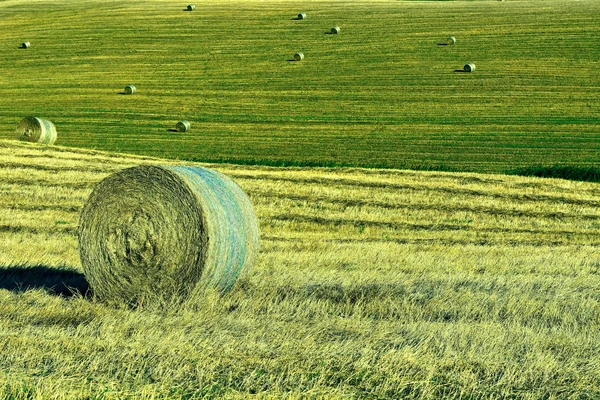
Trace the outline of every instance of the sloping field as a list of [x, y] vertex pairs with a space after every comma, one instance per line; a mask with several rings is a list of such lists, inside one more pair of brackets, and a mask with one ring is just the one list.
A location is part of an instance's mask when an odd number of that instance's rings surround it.
[[298, 398], [473, 398], [596, 398], [600, 396], [600, 211], [600, 188], [597, 184], [480, 174], [347, 169], [287, 169], [212, 165], [235, 179], [252, 198], [261, 226], [261, 251], [256, 268], [223, 298], [208, 297], [204, 303], [171, 310], [110, 308], [87, 296], [73, 295], [66, 285], [86, 293], [86, 282], [79, 269], [76, 233], [78, 212], [94, 184], [109, 173], [125, 167], [158, 160], [56, 147], [39, 147], [0, 141], [0, 354], [0, 398]]
[[[59, 144], [190, 160], [281, 165], [340, 165], [497, 172], [538, 165], [597, 166], [600, 161], [599, 133], [600, 43], [600, 2], [596, 0], [460, 1], [214, 1], [197, 4], [195, 12], [182, 11], [186, 4], [164, 0], [137, 1], [95, 0], [12, 1], [0, 1], [0, 94], [0, 138], [11, 138], [18, 121], [31, 113], [53, 121], [59, 132]], [[169, 132], [181, 118], [192, 123], [190, 134]], [[129, 83], [136, 85], [138, 93], [130, 97], [118, 94]], [[454, 72], [470, 61], [478, 68], [471, 74]], [[458, 38], [455, 46], [439, 46], [449, 34]], [[303, 62], [288, 62], [298, 50], [307, 56]], [[339, 35], [325, 35], [336, 24], [342, 28]], [[301, 11], [308, 13], [305, 21], [292, 20]], [[23, 41], [31, 41], [30, 50], [16, 48]]]

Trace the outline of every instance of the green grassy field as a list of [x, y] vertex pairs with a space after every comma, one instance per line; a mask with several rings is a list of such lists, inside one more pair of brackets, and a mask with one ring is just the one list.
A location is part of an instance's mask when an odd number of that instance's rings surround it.
[[[238, 164], [356, 166], [491, 172], [504, 172], [526, 167], [563, 165], [593, 167], [600, 161], [599, 133], [600, 35], [597, 28], [600, 17], [600, 4], [597, 0], [334, 2], [306, 1], [217, 1], [199, 5], [194, 13], [182, 11], [186, 4], [169, 1], [4, 1], [0, 2], [0, 71], [0, 94], [0, 138], [13, 138], [16, 125], [25, 115], [37, 115], [55, 122], [59, 132], [59, 144], [198, 161], [230, 161]], [[189, 135], [168, 131], [181, 118], [193, 123]], [[118, 95], [128, 83], [135, 84], [139, 92], [133, 96]], [[454, 72], [473, 61], [478, 69], [470, 74]], [[438, 46], [449, 34], [458, 38], [455, 46]], [[303, 51], [307, 58], [299, 63], [289, 62], [296, 51]], [[341, 27], [340, 35], [325, 35], [335, 23]], [[28, 51], [16, 48], [23, 40], [32, 42]], [[292, 20], [301, 11], [308, 13], [305, 21]]]
[[0, 141], [0, 312], [0, 399], [121, 398], [344, 398], [583, 399], [600, 397], [600, 220], [598, 183], [482, 174], [363, 169], [320, 169], [211, 165], [235, 179], [250, 196], [260, 221], [261, 249], [256, 267], [224, 297], [208, 296], [201, 302], [166, 311], [149, 306], [139, 309], [114, 308], [72, 291], [87, 292], [78, 257], [76, 232], [79, 211], [95, 183], [111, 172], [141, 163], [169, 162], [114, 154]]

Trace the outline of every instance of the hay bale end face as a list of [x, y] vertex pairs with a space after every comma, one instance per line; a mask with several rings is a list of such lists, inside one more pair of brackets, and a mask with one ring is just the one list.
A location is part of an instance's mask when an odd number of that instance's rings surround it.
[[450, 45], [454, 45], [456, 42], [456, 38], [453, 36], [449, 36], [446, 41], [447, 44]]
[[195, 10], [195, 5], [193, 4], [189, 4], [187, 7], [187, 11], [191, 11]]
[[197, 299], [209, 288], [224, 292], [230, 289], [242, 273], [250, 269], [258, 252], [258, 222], [249, 199], [239, 186], [229, 178], [219, 172], [195, 166], [170, 166], [142, 165], [116, 172], [97, 184], [85, 204], [80, 216], [78, 236], [81, 262], [86, 277], [96, 296], [109, 302], [133, 305], [156, 301], [180, 302], [185, 299]]
[[303, 13], [299, 13], [297, 17], [298, 20], [301, 20], [306, 19], [306, 13], [302, 12]]
[[304, 54], [302, 52], [298, 52], [294, 54], [294, 60], [296, 61], [300, 61], [304, 59]]
[[183, 121], [179, 121], [176, 125], [176, 128], [178, 132], [188, 132], [190, 129], [190, 123], [186, 120], [181, 120]]
[[125, 88], [125, 93], [128, 94], [135, 94], [136, 92], [136, 87], [133, 85], [127, 85]]
[[16, 128], [17, 138], [22, 141], [26, 141], [31, 142], [51, 145], [55, 143], [57, 138], [57, 132], [53, 122], [36, 117], [30, 116], [21, 120]]
[[331, 34], [337, 34], [341, 31], [340, 30], [339, 26], [333, 26], [335, 27], [331, 28]]
[[26, 49], [30, 48], [30, 42], [23, 42], [19, 47], [19, 48]]
[[473, 72], [475, 69], [475, 64], [471, 63], [469, 63], [465, 65], [463, 69], [466, 72]]

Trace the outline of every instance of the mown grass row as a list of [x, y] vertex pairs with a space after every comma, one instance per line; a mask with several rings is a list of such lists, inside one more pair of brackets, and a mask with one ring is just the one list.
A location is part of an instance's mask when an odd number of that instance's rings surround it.
[[[7, 100], [0, 105], [0, 137], [10, 138], [18, 121], [27, 114], [39, 115], [56, 122], [60, 144], [199, 161], [274, 165], [395, 167], [431, 170], [498, 172], [527, 168], [531, 165], [593, 167], [598, 161], [598, 46], [594, 34], [600, 9], [595, 0], [420, 2], [392, 2], [335, 4], [319, 2], [215, 2], [199, 6], [195, 12], [182, 12], [182, 6], [163, 0], [144, 2], [63, 0], [31, 6], [17, 2], [5, 2], [0, 6], [5, 17], [0, 22], [0, 46], [2, 50], [0, 89]], [[181, 118], [192, 122], [192, 131], [186, 135], [167, 131]], [[475, 74], [455, 73], [468, 61], [478, 65]], [[139, 92], [133, 96], [118, 95], [129, 82], [135, 84]], [[287, 62], [296, 51], [303, 51], [307, 58], [300, 63]], [[450, 33], [458, 38], [455, 46], [438, 46]], [[340, 35], [325, 35], [334, 23], [342, 27]], [[301, 9], [309, 14], [305, 21], [292, 20]], [[29, 50], [16, 49], [24, 39], [33, 43]]]
[[252, 198], [261, 224], [261, 252], [255, 269], [224, 297], [208, 295], [202, 304], [187, 304], [175, 310], [147, 305], [137, 310], [110, 308], [92, 299], [80, 269], [75, 232], [79, 209], [96, 182], [114, 170], [144, 162], [166, 161], [2, 142], [0, 146], [0, 227], [0, 280], [0, 394], [14, 398], [215, 398], [293, 398], [298, 397], [357, 398], [529, 398], [598, 397], [600, 384], [597, 332], [599, 328], [600, 288], [598, 188], [597, 184], [510, 176], [389, 170], [279, 168], [226, 165], [212, 166], [233, 177]]

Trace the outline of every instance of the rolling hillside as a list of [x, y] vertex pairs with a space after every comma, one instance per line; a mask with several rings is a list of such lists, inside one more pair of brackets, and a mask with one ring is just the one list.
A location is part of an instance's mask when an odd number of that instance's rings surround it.
[[40, 398], [370, 398], [594, 398], [600, 396], [598, 329], [600, 325], [600, 189], [597, 184], [497, 175], [390, 170], [291, 168], [210, 165], [234, 178], [252, 198], [261, 226], [261, 250], [257, 266], [228, 295], [177, 309], [114, 309], [92, 299], [79, 266], [76, 234], [78, 213], [94, 184], [109, 173], [132, 165], [170, 161], [62, 147], [45, 147], [0, 140], [0, 398]]
[[[0, 95], [0, 138], [13, 138], [16, 124], [26, 115], [35, 115], [54, 121], [60, 134], [58, 144], [197, 161], [232, 162], [236, 164], [358, 166], [485, 172], [504, 172], [524, 167], [563, 165], [590, 167], [599, 165], [600, 57], [598, 26], [600, 3], [596, 0], [322, 2], [318, 1], [217, 1], [197, 4], [195, 12], [183, 12], [186, 3], [158, 0], [139, 2], [116, 0], [5, 1], [0, 1]], [[169, 132], [181, 118], [192, 122], [190, 134]], [[135, 84], [138, 92], [132, 96], [120, 95], [126, 84]], [[470, 61], [477, 66], [475, 73], [455, 73]], [[307, 56], [303, 62], [288, 62], [298, 50]], [[458, 38], [455, 46], [440, 46], [450, 34]], [[339, 35], [325, 35], [335, 24], [342, 28]], [[305, 21], [292, 20], [301, 11], [308, 13]], [[31, 41], [31, 49], [17, 49], [23, 41]]]

